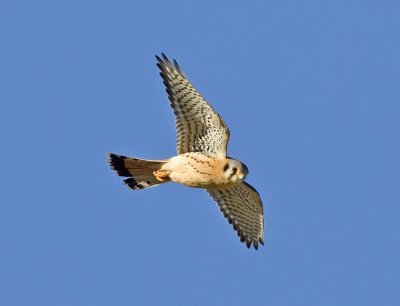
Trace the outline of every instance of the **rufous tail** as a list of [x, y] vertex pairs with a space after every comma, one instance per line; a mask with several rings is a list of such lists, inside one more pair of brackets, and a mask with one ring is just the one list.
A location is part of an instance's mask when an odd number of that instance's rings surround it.
[[148, 160], [140, 159], [109, 153], [108, 156], [108, 161], [111, 168], [115, 171], [117, 175], [128, 178], [123, 181], [129, 188], [136, 190], [142, 189], [159, 185], [166, 182], [170, 180], [166, 171], [161, 170], [161, 167], [168, 161], [164, 160]]

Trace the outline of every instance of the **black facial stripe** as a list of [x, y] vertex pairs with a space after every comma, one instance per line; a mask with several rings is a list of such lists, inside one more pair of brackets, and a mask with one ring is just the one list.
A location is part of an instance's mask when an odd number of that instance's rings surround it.
[[224, 166], [223, 171], [226, 172], [229, 168], [229, 164], [228, 163]]

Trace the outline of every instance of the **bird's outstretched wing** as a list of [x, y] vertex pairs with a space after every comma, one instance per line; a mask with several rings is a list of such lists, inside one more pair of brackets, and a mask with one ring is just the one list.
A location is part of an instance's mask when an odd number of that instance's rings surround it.
[[258, 243], [264, 244], [264, 218], [263, 205], [260, 197], [257, 191], [250, 185], [244, 182], [231, 188], [226, 189], [206, 190], [217, 203], [220, 209], [223, 214], [233, 226], [240, 238], [241, 242], [245, 242], [248, 248], [253, 244], [254, 248], [258, 250]]
[[160, 74], [166, 87], [166, 89], [171, 106], [174, 112], [177, 132], [177, 150], [178, 154], [190, 152], [201, 152], [212, 156], [225, 157], [229, 138], [229, 131], [226, 125], [222, 119], [191, 84], [188, 80], [176, 61], [172, 64], [163, 53], [161, 58], [156, 56], [158, 62], [157, 65], [161, 71]]

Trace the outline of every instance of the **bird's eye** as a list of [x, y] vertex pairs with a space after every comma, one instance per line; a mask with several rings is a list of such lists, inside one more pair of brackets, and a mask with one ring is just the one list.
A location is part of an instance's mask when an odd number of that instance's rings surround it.
[[235, 167], [234, 166], [232, 170], [234, 175], [235, 174], [237, 173], [237, 168]]

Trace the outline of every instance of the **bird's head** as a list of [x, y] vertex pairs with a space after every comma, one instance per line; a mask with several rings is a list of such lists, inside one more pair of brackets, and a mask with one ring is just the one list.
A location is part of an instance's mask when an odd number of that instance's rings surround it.
[[227, 158], [227, 163], [224, 167], [223, 169], [225, 174], [225, 177], [230, 181], [234, 183], [243, 181], [246, 177], [249, 172], [247, 166], [243, 163], [237, 160], [229, 158]]

